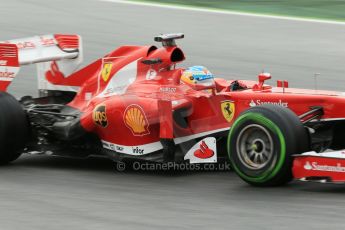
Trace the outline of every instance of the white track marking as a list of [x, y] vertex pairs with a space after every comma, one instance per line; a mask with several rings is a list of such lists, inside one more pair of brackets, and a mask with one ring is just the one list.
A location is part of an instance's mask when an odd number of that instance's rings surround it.
[[121, 0], [98, 0], [98, 1], [124, 4], [133, 5], [146, 6], [162, 8], [181, 10], [192, 11], [202, 12], [206, 13], [210, 13], [230, 15], [234, 15], [254, 17], [274, 19], [305, 22], [319, 23], [330, 24], [341, 25], [345, 25], [345, 22], [339, 21], [328, 20], [316, 19], [312, 19], [299, 17], [283, 16], [270, 15], [266, 14], [248, 13], [228, 10], [214, 9], [198, 7], [186, 6], [182, 6], [164, 3], [163, 4], [157, 3], [145, 2], [141, 2]]

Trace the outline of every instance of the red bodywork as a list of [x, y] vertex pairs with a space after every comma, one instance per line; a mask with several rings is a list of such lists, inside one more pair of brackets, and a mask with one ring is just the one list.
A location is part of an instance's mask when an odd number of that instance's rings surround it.
[[[163, 149], [162, 139], [173, 140], [176, 145], [200, 137], [208, 136], [229, 130], [238, 115], [252, 106], [268, 103], [287, 107], [299, 115], [306, 113], [313, 107], [323, 107], [323, 114], [320, 121], [345, 120], [345, 98], [343, 93], [326, 91], [288, 88], [288, 83], [284, 81], [278, 81], [277, 87], [266, 86], [265, 81], [271, 79], [269, 74], [259, 74], [258, 82], [243, 80], [238, 82], [247, 88], [242, 90], [233, 90], [229, 87], [235, 80], [216, 79], [213, 87], [193, 88], [186, 84], [182, 84], [180, 80], [184, 68], [176, 68], [176, 64], [183, 61], [185, 57], [183, 51], [174, 45], [158, 48], [154, 46], [122, 46], [91, 64], [67, 77], [62, 74], [54, 61], [51, 65], [51, 69], [44, 74], [47, 81], [54, 85], [78, 87], [79, 89], [74, 99], [67, 105], [81, 111], [80, 122], [85, 131], [96, 133], [102, 141], [104, 148], [120, 153], [131, 155], [144, 155]], [[78, 37], [55, 36], [56, 41], [62, 50], [66, 48], [75, 49], [78, 45]], [[17, 56], [16, 49], [8, 45], [0, 48], [7, 55], [8, 60], [12, 66], [18, 66], [11, 55]], [[297, 158], [294, 167], [296, 177], [302, 178], [300, 166], [301, 162], [309, 158]], [[152, 60], [160, 58], [160, 62], [144, 65], [143, 60]], [[0, 83], [0, 90], [6, 90], [8, 82]]]
[[[181, 84], [180, 78], [184, 69], [173, 67], [179, 62], [184, 61], [184, 55], [181, 49], [175, 46], [158, 48], [151, 46], [123, 46], [59, 82], [60, 85], [76, 86], [80, 88], [75, 99], [68, 105], [82, 111], [81, 123], [85, 130], [97, 133], [106, 148], [132, 155], [142, 155], [162, 149], [159, 139], [174, 139], [176, 144], [229, 129], [236, 118], [240, 113], [252, 106], [268, 103], [278, 104], [289, 108], [299, 115], [309, 111], [312, 106], [322, 106], [324, 110], [323, 120], [345, 119], [345, 108], [341, 105], [345, 104], [345, 98], [342, 94], [337, 92], [265, 86], [264, 81], [270, 78], [264, 74], [259, 76], [259, 82], [249, 81], [239, 81], [248, 89], [237, 91], [231, 91], [229, 87], [233, 80], [216, 79], [216, 86], [213, 93], [203, 90], [196, 90], [185, 84]], [[173, 113], [179, 110], [183, 111], [183, 117], [187, 123], [188, 127], [183, 127], [174, 120]], [[233, 107], [233, 116], [227, 118], [224, 114], [222, 103], [231, 103]], [[144, 64], [140, 61], [159, 57], [163, 62], [150, 65]], [[280, 86], [288, 86], [285, 82]], [[103, 119], [106, 125], [101, 125]]]
[[295, 179], [314, 181], [320, 182], [345, 183], [345, 151], [337, 151], [335, 152], [328, 152], [316, 154], [314, 153], [311, 154], [305, 153], [301, 155], [296, 155], [294, 160], [293, 167], [293, 174]]
[[[182, 52], [178, 47], [165, 47], [158, 49], [154, 47], [134, 47], [126, 46], [118, 49], [87, 67], [69, 77], [69, 82], [76, 82], [75, 86], [78, 86], [77, 82], [84, 82], [76, 97], [69, 105], [82, 111], [81, 124], [88, 131], [97, 133], [104, 142], [118, 149], [123, 149], [123, 153], [136, 155], [135, 152], [127, 151], [126, 147], [142, 149], [141, 154], [145, 154], [162, 148], [159, 139], [175, 139], [175, 142], [181, 142], [192, 139], [196, 136], [228, 129], [230, 125], [223, 115], [220, 104], [225, 101], [232, 100], [230, 94], [224, 91], [229, 83], [224, 80], [219, 80], [218, 91], [216, 95], [207, 92], [194, 90], [190, 86], [180, 83], [180, 78], [184, 69], [171, 67], [185, 58]], [[173, 111], [183, 110], [189, 127], [181, 127], [174, 122]], [[98, 106], [105, 106], [105, 112], [106, 126], [99, 125], [96, 121], [99, 113], [96, 111]], [[141, 63], [141, 60], [159, 58], [163, 61], [159, 64], [149, 65]], [[109, 76], [103, 72], [107, 65], [111, 66]], [[93, 94], [91, 100], [86, 100], [89, 93]]]

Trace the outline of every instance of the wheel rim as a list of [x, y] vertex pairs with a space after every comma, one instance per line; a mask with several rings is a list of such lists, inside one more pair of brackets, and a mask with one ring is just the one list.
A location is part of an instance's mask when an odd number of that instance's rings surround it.
[[236, 145], [238, 155], [240, 160], [245, 167], [256, 170], [259, 170], [265, 167], [271, 160], [273, 156], [274, 147], [273, 140], [270, 134], [267, 129], [260, 125], [254, 124], [245, 127], [239, 134]]

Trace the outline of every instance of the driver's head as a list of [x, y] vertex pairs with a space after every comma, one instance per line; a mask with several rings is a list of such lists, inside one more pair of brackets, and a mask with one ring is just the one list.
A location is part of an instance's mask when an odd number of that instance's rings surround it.
[[213, 74], [205, 67], [203, 66], [194, 66], [186, 69], [183, 73], [181, 77], [181, 82], [196, 88], [196, 86], [207, 86], [211, 87], [215, 85], [214, 78]]

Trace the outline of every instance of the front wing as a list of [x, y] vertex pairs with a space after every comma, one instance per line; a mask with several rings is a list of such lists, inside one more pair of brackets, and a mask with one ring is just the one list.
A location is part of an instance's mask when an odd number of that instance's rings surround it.
[[311, 152], [304, 153], [300, 155], [295, 155], [293, 165], [293, 174], [295, 179], [306, 181], [313, 181], [327, 183], [345, 183], [345, 150], [341, 151], [334, 151], [321, 153]]

